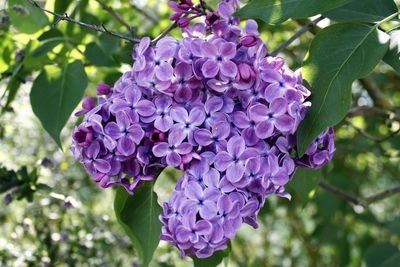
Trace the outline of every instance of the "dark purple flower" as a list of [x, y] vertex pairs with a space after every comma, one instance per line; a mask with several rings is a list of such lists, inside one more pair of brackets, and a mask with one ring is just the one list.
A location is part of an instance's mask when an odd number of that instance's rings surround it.
[[79, 147], [80, 146], [85, 147], [89, 145], [92, 142], [93, 138], [93, 133], [90, 129], [83, 126], [79, 126], [74, 132], [73, 135], [73, 139]]

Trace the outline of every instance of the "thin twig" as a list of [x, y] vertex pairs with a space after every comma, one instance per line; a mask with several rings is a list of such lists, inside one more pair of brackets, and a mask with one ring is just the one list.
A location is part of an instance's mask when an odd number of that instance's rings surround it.
[[373, 203], [384, 199], [395, 194], [400, 193], [400, 185], [398, 185], [393, 187], [368, 197], [365, 199], [367, 204], [371, 204]]
[[355, 205], [359, 205], [365, 207], [367, 206], [367, 203], [361, 199], [355, 196], [336, 187], [328, 183], [321, 181], [319, 182], [319, 186], [325, 190], [330, 192], [338, 196]]
[[376, 143], [380, 143], [385, 141], [389, 139], [400, 132], [400, 129], [397, 130], [385, 136], [381, 137], [377, 137], [367, 132], [363, 129], [358, 127], [352, 123], [349, 119], [346, 119], [346, 121], [349, 125], [363, 136], [366, 138], [371, 140], [375, 142]]
[[158, 22], [157, 18], [154, 17], [149, 13], [145, 10], [133, 4], [132, 5], [133, 9], [134, 9], [140, 13], [145, 17], [152, 21], [153, 24], [157, 24]]
[[109, 13], [122, 25], [131, 33], [132, 37], [136, 36], [135, 35], [135, 33], [132, 27], [116, 12], [113, 8], [109, 6], [101, 0], [94, 0], [97, 2], [101, 5], [101, 7]]
[[365, 208], [374, 203], [382, 200], [400, 192], [400, 185], [397, 185], [391, 188], [382, 191], [365, 198], [357, 197], [334, 186], [330, 184], [323, 181], [319, 181], [319, 186], [325, 190], [330, 192], [334, 194], [355, 205], [359, 205]]
[[311, 28], [315, 27], [318, 23], [324, 19], [324, 17], [322, 16], [320, 16], [317, 18], [305, 25], [292, 36], [289, 40], [285, 42], [281, 45], [274, 51], [270, 53], [271, 56], [275, 56], [286, 48], [297, 39], [306, 32], [310, 30]]
[[140, 42], [140, 39], [134, 38], [129, 37], [121, 34], [110, 31], [102, 27], [95, 25], [89, 24], [84, 22], [78, 21], [69, 17], [67, 14], [63, 15], [54, 12], [41, 7], [41, 6], [37, 4], [34, 0], [26, 0], [28, 1], [33, 5], [38, 8], [45, 12], [50, 14], [56, 17], [60, 20], [63, 20], [71, 23], [76, 24], [89, 29], [107, 34], [111, 36], [115, 37], [129, 41], [133, 43], [137, 43]]
[[175, 28], [177, 27], [178, 23], [176, 20], [173, 24], [169, 25], [169, 27], [167, 28], [159, 35], [153, 40], [152, 39], [152, 44], [156, 44], [158, 41], [164, 37]]

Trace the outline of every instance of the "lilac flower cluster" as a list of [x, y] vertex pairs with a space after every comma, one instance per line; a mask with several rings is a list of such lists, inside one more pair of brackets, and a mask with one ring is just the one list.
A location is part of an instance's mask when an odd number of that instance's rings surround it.
[[[229, 240], [233, 239], [242, 223], [246, 223], [257, 229], [257, 214], [270, 194], [291, 198], [284, 188], [293, 176], [297, 166], [319, 168], [332, 159], [334, 151], [333, 130], [329, 129], [319, 136], [308, 149], [304, 157], [298, 159], [296, 149], [296, 131], [311, 104], [307, 99], [311, 92], [304, 86], [300, 70], [294, 72], [286, 66], [283, 58], [269, 56], [266, 45], [260, 40], [256, 21], [247, 20], [244, 30], [239, 27], [239, 20], [232, 15], [239, 4], [234, 0], [224, 0], [218, 6], [218, 11], [207, 13], [204, 23], [181, 23], [183, 40], [165, 37], [152, 46], [149, 38], [143, 38], [135, 48], [133, 55], [134, 61], [132, 69], [124, 74], [112, 88], [104, 83], [97, 87], [98, 103], [92, 98], [85, 98], [82, 109], [77, 115], [85, 115], [82, 124], [74, 130], [72, 149], [75, 156], [98, 183], [105, 188], [116, 184], [122, 185], [130, 194], [146, 180], [154, 180], [165, 166], [172, 166], [184, 171], [169, 201], [163, 205], [163, 214], [159, 217], [164, 224], [161, 239], [168, 241], [179, 248], [182, 256], [195, 255], [200, 258], [210, 257], [215, 251], [225, 249]], [[198, 15], [190, 0], [182, 0], [179, 4], [174, 2], [170, 4], [176, 15], [171, 19], [180, 21], [193, 11]]]

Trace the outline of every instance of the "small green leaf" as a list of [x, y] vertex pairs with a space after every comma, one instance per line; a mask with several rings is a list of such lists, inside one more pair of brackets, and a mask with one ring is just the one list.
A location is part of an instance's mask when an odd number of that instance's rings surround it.
[[224, 250], [216, 251], [213, 255], [208, 258], [200, 259], [194, 256], [192, 256], [193, 261], [194, 263], [194, 267], [215, 267], [219, 265], [224, 259], [228, 257], [231, 252], [231, 244], [229, 241], [228, 246], [228, 248]]
[[10, 8], [10, 12], [9, 13], [12, 25], [19, 31], [24, 33], [31, 34], [36, 32], [45, 26], [49, 23], [48, 19], [44, 12], [32, 4], [28, 1], [24, 0], [9, 0], [8, 4]]
[[63, 33], [59, 30], [55, 28], [53, 28], [49, 30], [40, 35], [38, 39], [40, 41], [42, 41], [56, 37], [63, 37]]
[[323, 14], [325, 16], [333, 20], [342, 22], [343, 21], [353, 21], [374, 22], [378, 22], [398, 11], [397, 7], [393, 0], [356, 0], [345, 5], [335, 9]]
[[87, 77], [82, 62], [78, 60], [72, 63], [66, 63], [61, 69], [54, 66], [47, 66], [38, 76], [33, 83], [30, 95], [31, 106], [35, 114], [41, 122], [44, 128], [52, 137], [61, 148], [61, 141], [59, 136], [62, 129], [68, 120], [72, 112], [82, 98], [87, 84]]
[[399, 73], [400, 73], [400, 30], [395, 30], [391, 32], [390, 33], [390, 43], [389, 48], [386, 54], [383, 59], [383, 60]]
[[305, 60], [303, 64], [303, 77], [311, 87], [312, 94], [311, 99], [312, 105], [304, 120], [301, 124], [299, 128], [297, 137], [298, 151], [300, 157], [304, 154], [309, 144], [325, 129], [336, 124], [342, 120], [350, 108], [351, 100], [351, 86], [353, 81], [359, 78], [367, 76], [382, 59], [388, 48], [388, 44], [389, 38], [387, 34], [377, 29], [377, 26], [372, 26], [354, 23], [344, 23], [340, 24], [335, 24], [326, 28], [319, 32], [312, 42]]
[[31, 47], [31, 41], [29, 41], [24, 50], [25, 55], [24, 56], [21, 60], [22, 61], [17, 62], [13, 68], [11, 76], [6, 88], [7, 96], [7, 100], [5, 104], [2, 108], [1, 112], [4, 112], [9, 106], [14, 99], [19, 89], [21, 84], [24, 80], [26, 73], [25, 74], [23, 73], [25, 58], [26, 60], [26, 53], [29, 53], [29, 51]]
[[114, 206], [116, 217], [118, 221], [128, 235], [137, 250], [142, 261], [143, 266], [148, 266], [156, 249], [159, 245], [162, 224], [158, 217], [162, 213], [162, 209], [157, 201], [157, 196], [153, 189], [152, 183], [145, 183], [135, 191], [134, 196], [130, 196], [123, 188], [118, 188], [115, 199]]
[[100, 46], [93, 42], [87, 45], [85, 52], [85, 56], [93, 65], [98, 66], [104, 66], [108, 67], [113, 66], [117, 66], [117, 65], [111, 54], [105, 50]]
[[312, 169], [302, 168], [297, 168], [295, 175], [293, 179], [289, 185], [295, 192], [297, 197], [299, 198], [301, 202], [303, 207], [306, 205], [312, 196], [313, 191], [315, 190], [317, 186], [321, 176], [321, 171]]
[[54, 6], [54, 12], [61, 14], [64, 14], [67, 10], [69, 6], [73, 1], [71, 0], [56, 0]]
[[235, 15], [243, 19], [260, 19], [270, 24], [278, 24], [283, 22], [290, 18], [298, 19], [301, 18], [305, 18], [313, 16], [341, 6], [350, 2], [351, 0], [297, 0], [252, 0], [252, 1], [239, 10]]
[[64, 42], [66, 38], [62, 37], [54, 37], [45, 40], [41, 42], [41, 45], [33, 51], [31, 55], [34, 57], [39, 57], [44, 55], [51, 51], [58, 45]]

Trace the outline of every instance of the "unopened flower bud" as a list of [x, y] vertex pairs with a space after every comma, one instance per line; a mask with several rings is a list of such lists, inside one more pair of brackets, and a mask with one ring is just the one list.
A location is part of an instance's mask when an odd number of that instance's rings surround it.
[[184, 28], [188, 26], [191, 20], [189, 18], [183, 17], [178, 20], [178, 25], [180, 28]]
[[245, 35], [240, 38], [240, 42], [243, 46], [247, 47], [251, 47], [256, 45], [258, 41], [258, 37], [253, 34], [248, 34], [246, 35]]
[[238, 69], [239, 75], [241, 80], [245, 81], [249, 81], [252, 77], [255, 77], [255, 73], [251, 67], [247, 64], [245, 63], [241, 63], [240, 65], [239, 63]]
[[106, 96], [110, 94], [111, 92], [111, 87], [107, 84], [103, 83], [99, 83], [101, 84], [98, 84], [97, 89], [97, 95], [99, 96], [104, 95]]

